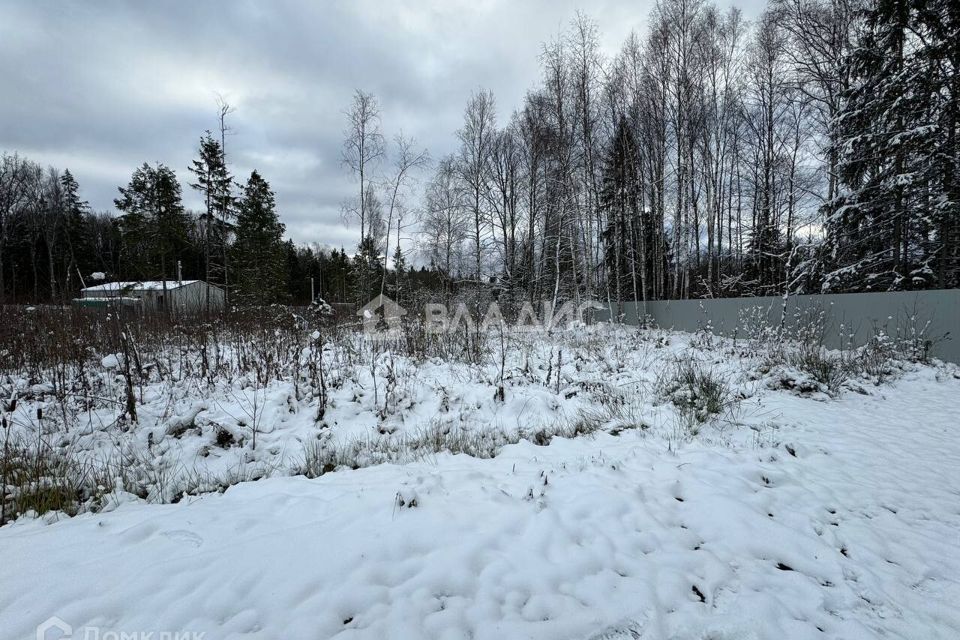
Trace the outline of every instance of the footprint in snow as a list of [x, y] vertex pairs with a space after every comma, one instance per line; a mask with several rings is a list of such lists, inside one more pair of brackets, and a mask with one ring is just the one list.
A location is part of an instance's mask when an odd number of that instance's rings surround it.
[[202, 545], [204, 539], [192, 532], [187, 530], [172, 530], [161, 532], [161, 535], [175, 542], [179, 542], [188, 544], [198, 548]]
[[600, 631], [593, 635], [589, 636], [587, 640], [638, 640], [642, 638], [643, 626], [635, 622], [629, 622], [610, 626]]

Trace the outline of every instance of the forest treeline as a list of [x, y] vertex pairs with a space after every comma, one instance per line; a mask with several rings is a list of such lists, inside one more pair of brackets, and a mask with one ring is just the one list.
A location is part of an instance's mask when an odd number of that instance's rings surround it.
[[[540, 48], [541, 77], [516, 110], [504, 112], [490, 91], [476, 90], [467, 103], [455, 153], [432, 159], [409, 138], [385, 136], [377, 96], [358, 90], [348, 108], [342, 161], [358, 186], [341, 210], [361, 230], [358, 247], [334, 249], [286, 242], [269, 183], [256, 171], [239, 181], [232, 174], [224, 148], [228, 105], [221, 105], [219, 135], [204, 134], [184, 182], [164, 164], [143, 164], [119, 190], [115, 213], [90, 211], [70, 171], [44, 168], [11, 152], [0, 160], [0, 296], [4, 300], [67, 300], [93, 272], [120, 279], [199, 278], [227, 287], [232, 302], [307, 302], [310, 290], [330, 301], [362, 303], [379, 291], [401, 299], [418, 291], [443, 296], [479, 291], [514, 300], [606, 300], [613, 306], [627, 300], [960, 287], [960, 4], [943, 0], [773, 0], [758, 19], [748, 23], [736, 8], [723, 11], [705, 0], [660, 0], [652, 12], [646, 33], [631, 33], [615, 56], [604, 56], [596, 23], [579, 13], [564, 32]], [[181, 189], [195, 189], [204, 203], [199, 211], [186, 211]]]

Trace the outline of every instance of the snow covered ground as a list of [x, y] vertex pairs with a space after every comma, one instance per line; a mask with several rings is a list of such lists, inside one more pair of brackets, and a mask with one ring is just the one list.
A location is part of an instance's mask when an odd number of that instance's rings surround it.
[[[137, 445], [155, 467], [186, 478], [247, 464], [273, 470], [272, 477], [163, 504], [157, 486], [145, 500], [118, 489], [104, 497], [103, 511], [63, 517], [22, 518], [0, 529], [0, 638], [34, 638], [36, 626], [54, 615], [71, 626], [75, 638], [94, 633], [204, 633], [206, 638], [543, 638], [547, 639], [960, 638], [960, 376], [954, 366], [904, 366], [883, 385], [856, 378], [831, 395], [796, 372], [759, 367], [754, 353], [729, 343], [665, 332], [594, 331], [571, 338], [513, 345], [504, 375], [505, 399], [495, 399], [500, 377], [496, 356], [483, 366], [394, 358], [390, 368], [411, 367], [410, 376], [393, 374], [393, 406], [376, 414], [387, 398], [384, 378], [372, 389], [387, 360], [345, 372], [322, 424], [280, 384], [258, 391], [241, 385], [198, 398], [176, 397], [159, 382], [147, 389], [140, 427], [129, 434], [105, 428], [80, 429], [62, 438], [89, 455]], [[313, 479], [291, 476], [308, 443], [404, 441], [428, 423], [474, 432], [483, 430], [533, 439], [503, 445], [494, 459], [418, 451], [386, 455], [401, 462], [335, 470]], [[664, 373], [681, 354], [690, 354], [729, 386], [722, 410], [700, 422], [682, 410], [684, 392], [664, 383]], [[262, 393], [263, 429], [256, 450], [242, 431], [243, 393]], [[538, 428], [597, 423], [597, 432], [535, 443]], [[229, 427], [241, 444], [213, 446], [216, 430]], [[171, 419], [193, 414], [186, 430], [171, 429]], [[361, 463], [377, 456], [357, 444]]]

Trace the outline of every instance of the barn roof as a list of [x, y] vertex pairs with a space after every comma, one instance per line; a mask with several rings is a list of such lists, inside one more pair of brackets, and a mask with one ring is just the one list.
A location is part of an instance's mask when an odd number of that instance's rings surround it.
[[[164, 281], [118, 281], [84, 288], [82, 291], [87, 292], [102, 292], [127, 290], [132, 291], [155, 291], [164, 289]], [[166, 289], [171, 290], [203, 281], [199, 280], [171, 280], [166, 282]]]

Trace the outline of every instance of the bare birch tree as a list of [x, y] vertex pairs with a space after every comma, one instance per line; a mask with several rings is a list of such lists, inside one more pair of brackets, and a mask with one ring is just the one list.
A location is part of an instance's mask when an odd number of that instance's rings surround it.
[[361, 241], [366, 237], [368, 218], [368, 185], [376, 181], [374, 173], [384, 154], [384, 140], [380, 126], [380, 107], [377, 99], [374, 95], [358, 89], [354, 93], [351, 106], [347, 112], [347, 126], [344, 132], [345, 137], [343, 145], [342, 160], [359, 182], [356, 200], [345, 202], [343, 206], [343, 213], [347, 218], [354, 217], [359, 220], [361, 229]]

